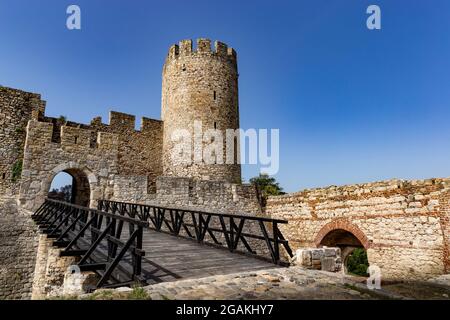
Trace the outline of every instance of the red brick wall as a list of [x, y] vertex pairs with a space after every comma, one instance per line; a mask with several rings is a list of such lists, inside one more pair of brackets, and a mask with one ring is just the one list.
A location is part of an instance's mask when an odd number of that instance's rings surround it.
[[306, 190], [299, 192], [276, 197], [270, 197], [267, 202], [266, 213], [273, 217], [288, 220], [289, 224], [280, 226], [281, 230], [294, 250], [307, 247], [319, 246], [324, 238], [334, 230], [346, 230], [355, 236], [367, 250], [370, 264], [380, 266], [384, 277], [395, 279], [428, 279], [449, 271], [450, 267], [449, 255], [450, 239], [450, 179], [409, 180], [394, 180], [355, 185]]

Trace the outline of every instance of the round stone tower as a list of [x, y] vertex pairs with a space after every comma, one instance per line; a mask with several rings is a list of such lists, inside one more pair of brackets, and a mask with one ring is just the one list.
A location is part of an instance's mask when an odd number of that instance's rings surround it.
[[[211, 49], [211, 41], [207, 39], [197, 39], [197, 49], [193, 49], [192, 40], [185, 40], [171, 47], [163, 68], [162, 97], [162, 119], [164, 123], [163, 148], [163, 171], [166, 176], [188, 177], [203, 180], [216, 180], [232, 182], [241, 182], [241, 166], [237, 162], [237, 145], [238, 137], [226, 139], [226, 130], [231, 129], [235, 130], [239, 128], [238, 83], [238, 77], [236, 53], [232, 48], [228, 48], [226, 44], [216, 41], [213, 49]], [[221, 131], [223, 145], [218, 144], [212, 152], [207, 146], [218, 142], [218, 136], [213, 137], [206, 133], [209, 129]], [[183, 132], [191, 134], [190, 143], [186, 144], [184, 138], [178, 139], [175, 132]], [[184, 142], [183, 147], [192, 151], [191, 159], [186, 159], [186, 153], [180, 151], [180, 141]], [[203, 161], [205, 153], [213, 156], [214, 161]], [[181, 162], [174, 160], [173, 154], [184, 158], [187, 162]], [[223, 157], [215, 153], [220, 149], [220, 145], [223, 152]], [[227, 145], [227, 140], [231, 142]]]

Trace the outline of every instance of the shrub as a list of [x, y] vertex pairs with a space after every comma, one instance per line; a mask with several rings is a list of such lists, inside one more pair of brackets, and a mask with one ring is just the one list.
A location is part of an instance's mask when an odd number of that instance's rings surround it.
[[367, 270], [369, 266], [367, 255], [366, 251], [362, 248], [356, 248], [350, 255], [347, 260], [347, 269], [348, 273], [349, 273], [361, 276], [368, 276]]

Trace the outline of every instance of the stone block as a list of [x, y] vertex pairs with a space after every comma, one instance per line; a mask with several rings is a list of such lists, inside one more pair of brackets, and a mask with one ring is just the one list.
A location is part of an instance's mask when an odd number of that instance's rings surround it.
[[322, 249], [311, 249], [311, 253], [313, 261], [314, 260], [320, 260], [324, 255], [324, 250]]

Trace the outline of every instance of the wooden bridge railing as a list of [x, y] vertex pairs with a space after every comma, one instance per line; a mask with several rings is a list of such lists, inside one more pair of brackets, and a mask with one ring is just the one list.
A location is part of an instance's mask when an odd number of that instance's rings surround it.
[[[81, 271], [94, 271], [101, 276], [96, 287], [111, 287], [125, 285], [137, 282], [145, 282], [141, 277], [141, 268], [142, 256], [146, 255], [142, 248], [143, 228], [149, 226], [148, 222], [75, 205], [55, 200], [47, 199], [32, 217], [39, 227], [41, 232], [46, 234], [48, 238], [54, 239], [53, 245], [63, 248], [61, 256], [82, 256], [78, 264]], [[129, 232], [123, 232], [127, 226]], [[118, 265], [124, 261], [128, 263]]]
[[[289, 256], [293, 256], [291, 248], [279, 229], [277, 225], [289, 223], [285, 220], [273, 219], [265, 217], [216, 213], [194, 210], [148, 205], [102, 200], [98, 200], [98, 209], [107, 212], [120, 216], [124, 216], [143, 221], [150, 222], [150, 228], [159, 231], [164, 231], [180, 237], [183, 232], [190, 238], [194, 239], [201, 243], [210, 243], [221, 246], [226, 246], [231, 252], [237, 251], [239, 243], [250, 253], [264, 258], [262, 251], [268, 252], [269, 259], [276, 264], [285, 264], [280, 254], [280, 248], [283, 247]], [[219, 240], [224, 240], [224, 243]]]

